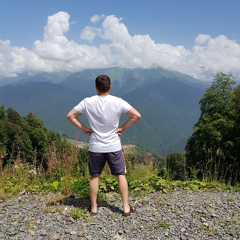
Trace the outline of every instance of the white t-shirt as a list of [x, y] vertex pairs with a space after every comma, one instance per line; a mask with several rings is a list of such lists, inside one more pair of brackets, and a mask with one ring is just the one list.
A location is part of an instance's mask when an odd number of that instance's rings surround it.
[[86, 98], [79, 103], [75, 108], [76, 111], [87, 116], [90, 127], [93, 131], [90, 137], [89, 144], [89, 151], [94, 152], [113, 152], [121, 150], [121, 143], [120, 138], [116, 132], [116, 131], [119, 126], [119, 122], [120, 116], [124, 113], [128, 112], [132, 106], [122, 99], [111, 95], [101, 96], [96, 95], [89, 98]]

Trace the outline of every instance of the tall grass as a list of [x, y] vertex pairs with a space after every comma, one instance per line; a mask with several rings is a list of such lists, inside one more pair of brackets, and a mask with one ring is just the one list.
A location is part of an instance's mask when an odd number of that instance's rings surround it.
[[[44, 193], [51, 191], [60, 192], [63, 194], [70, 194], [75, 192], [85, 196], [89, 194], [88, 184], [90, 177], [88, 173], [88, 150], [85, 148], [78, 148], [74, 142], [64, 149], [58, 151], [53, 141], [45, 152], [45, 167], [43, 161], [37, 163], [35, 158], [32, 164], [26, 163], [20, 157], [20, 152], [15, 160], [14, 164], [3, 167], [3, 162], [1, 152], [0, 153], [0, 200], [23, 191], [28, 191]], [[166, 192], [177, 187], [181, 187], [185, 189], [204, 189], [208, 187], [207, 183], [200, 183], [195, 177], [194, 181], [174, 181], [158, 176], [160, 171], [160, 166], [163, 166], [161, 161], [157, 161], [151, 153], [138, 153], [132, 149], [124, 148], [123, 152], [127, 171], [126, 176], [129, 183], [129, 190], [138, 192], [143, 190], [149, 192], [159, 190]], [[117, 180], [111, 176], [110, 169], [106, 163], [100, 181], [100, 192], [118, 191]], [[207, 172], [204, 172], [204, 181], [208, 177]], [[222, 183], [218, 183], [217, 188], [223, 188]], [[233, 189], [226, 185], [225, 189]], [[239, 185], [235, 189], [239, 189]]]
[[238, 184], [240, 180], [239, 175], [240, 177], [240, 172], [239, 163], [235, 157], [233, 160], [227, 158], [222, 150], [223, 149], [218, 148], [218, 149], [211, 148], [209, 149], [205, 149], [205, 158], [202, 162], [198, 163], [198, 177], [202, 179], [202, 181], [210, 182], [214, 182], [228, 183], [233, 185]]

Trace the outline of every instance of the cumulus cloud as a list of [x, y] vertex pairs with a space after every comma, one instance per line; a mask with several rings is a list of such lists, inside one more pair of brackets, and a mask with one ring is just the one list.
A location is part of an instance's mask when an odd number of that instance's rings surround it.
[[102, 29], [100, 28], [90, 27], [89, 26], [85, 27], [85, 28], [80, 35], [80, 38], [84, 40], [89, 40], [87, 41], [92, 42], [95, 37], [97, 36], [101, 36], [102, 32]]
[[212, 38], [208, 35], [204, 34], [200, 34], [196, 37], [195, 41], [195, 45], [203, 45], [210, 39]]
[[105, 15], [101, 14], [103, 15], [96, 15], [92, 16], [90, 20], [92, 23], [96, 23], [100, 21], [101, 19], [105, 17]]
[[[196, 38], [193, 46], [191, 50], [187, 49], [182, 46], [172, 46], [169, 44], [156, 43], [149, 35], [130, 35], [127, 28], [122, 19], [115, 16], [94, 15], [90, 20], [93, 26], [87, 26], [80, 32], [80, 38], [89, 41], [89, 44], [78, 44], [74, 41], [68, 39], [65, 35], [70, 30], [70, 15], [65, 12], [60, 12], [48, 17], [44, 32], [43, 39], [34, 41], [32, 50], [21, 47], [12, 46], [9, 40], [4, 41], [0, 39], [0, 74], [3, 76], [13, 76], [19, 73], [26, 72], [37, 72], [46, 71], [50, 72], [63, 70], [74, 71], [80, 71], [86, 68], [102, 68], [116, 66], [132, 68], [138, 67], [143, 68], [150, 68], [154, 66], [159, 66], [167, 69], [181, 72], [203, 80], [211, 80], [217, 71], [232, 72], [236, 77], [240, 72], [240, 46], [235, 40], [229, 40], [226, 36], [221, 35], [214, 38], [205, 34], [199, 34]], [[102, 43], [98, 46], [92, 45], [93, 40], [99, 38]], [[96, 27], [97, 22], [99, 26]]]

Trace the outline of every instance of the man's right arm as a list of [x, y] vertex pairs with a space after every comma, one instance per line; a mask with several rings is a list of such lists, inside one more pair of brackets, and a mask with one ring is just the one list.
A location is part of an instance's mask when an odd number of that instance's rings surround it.
[[81, 130], [86, 134], [90, 136], [93, 132], [92, 130], [88, 128], [83, 124], [80, 122], [78, 118], [81, 114], [78, 112], [73, 108], [67, 115], [67, 118], [73, 125]]
[[132, 126], [141, 118], [141, 114], [135, 109], [132, 107], [127, 113], [126, 111], [126, 115], [130, 117], [129, 118], [127, 122], [122, 125], [122, 126], [117, 129], [116, 133], [120, 136], [123, 134], [120, 134], [128, 128]]

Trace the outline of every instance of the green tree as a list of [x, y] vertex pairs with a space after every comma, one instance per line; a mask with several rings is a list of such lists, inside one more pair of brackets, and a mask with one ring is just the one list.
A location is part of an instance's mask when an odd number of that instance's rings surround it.
[[4, 160], [4, 165], [6, 162], [11, 163], [12, 163], [12, 161], [16, 160], [16, 156], [18, 155], [19, 147], [22, 147], [18, 145], [20, 144], [21, 146], [21, 138], [19, 137], [21, 134], [21, 127], [18, 125], [9, 121], [5, 120], [3, 123], [3, 127], [6, 134], [6, 154]]
[[2, 103], [0, 106], [0, 121], [2, 121], [6, 118], [5, 109], [4, 105]]
[[[1, 104], [0, 107], [0, 149], [1, 153], [5, 152], [6, 148], [7, 139], [6, 132], [4, 126], [4, 121], [6, 118], [5, 109], [4, 105]], [[1, 155], [2, 157], [2, 154]]]
[[5, 152], [6, 148], [7, 140], [6, 132], [4, 126], [4, 122], [0, 120], [0, 151]]
[[44, 127], [42, 121], [37, 118], [31, 111], [27, 116], [23, 118], [26, 121], [28, 125], [31, 129], [41, 128], [43, 129]]
[[186, 147], [187, 165], [192, 169], [196, 167], [201, 169], [202, 176], [207, 173], [213, 177], [218, 178], [227, 178], [231, 176], [230, 170], [233, 165], [236, 158], [236, 151], [235, 153], [236, 145], [233, 135], [234, 129], [236, 126], [236, 112], [235, 105], [233, 100], [234, 96], [234, 90], [233, 86], [235, 82], [232, 74], [226, 74], [219, 72], [216, 75], [210, 88], [205, 93], [203, 98], [201, 98], [200, 103], [201, 115], [194, 127], [194, 132], [188, 141]]
[[22, 125], [24, 130], [28, 135], [31, 142], [32, 150], [33, 148], [36, 152], [37, 154], [37, 158], [40, 162], [43, 159], [44, 155], [44, 153], [48, 145], [47, 133], [47, 129], [44, 126], [41, 120], [38, 119], [34, 114], [30, 112], [26, 117], [23, 117], [22, 121]]
[[9, 108], [6, 110], [7, 114], [7, 120], [12, 123], [17, 124], [17, 125], [21, 123], [21, 117], [19, 113], [11, 108]]
[[234, 128], [232, 130], [232, 137], [235, 144], [234, 153], [233, 151], [234, 156], [238, 156], [234, 159], [236, 167], [234, 169], [236, 173], [234, 174], [239, 177], [240, 173], [240, 123], [240, 85], [238, 85], [234, 90], [233, 98], [233, 102], [234, 106], [233, 107], [235, 112], [234, 116], [235, 124]]
[[169, 174], [171, 179], [176, 180], [186, 180], [187, 178], [186, 163], [185, 154], [183, 153], [169, 153], [167, 156], [167, 168], [168, 174]]

